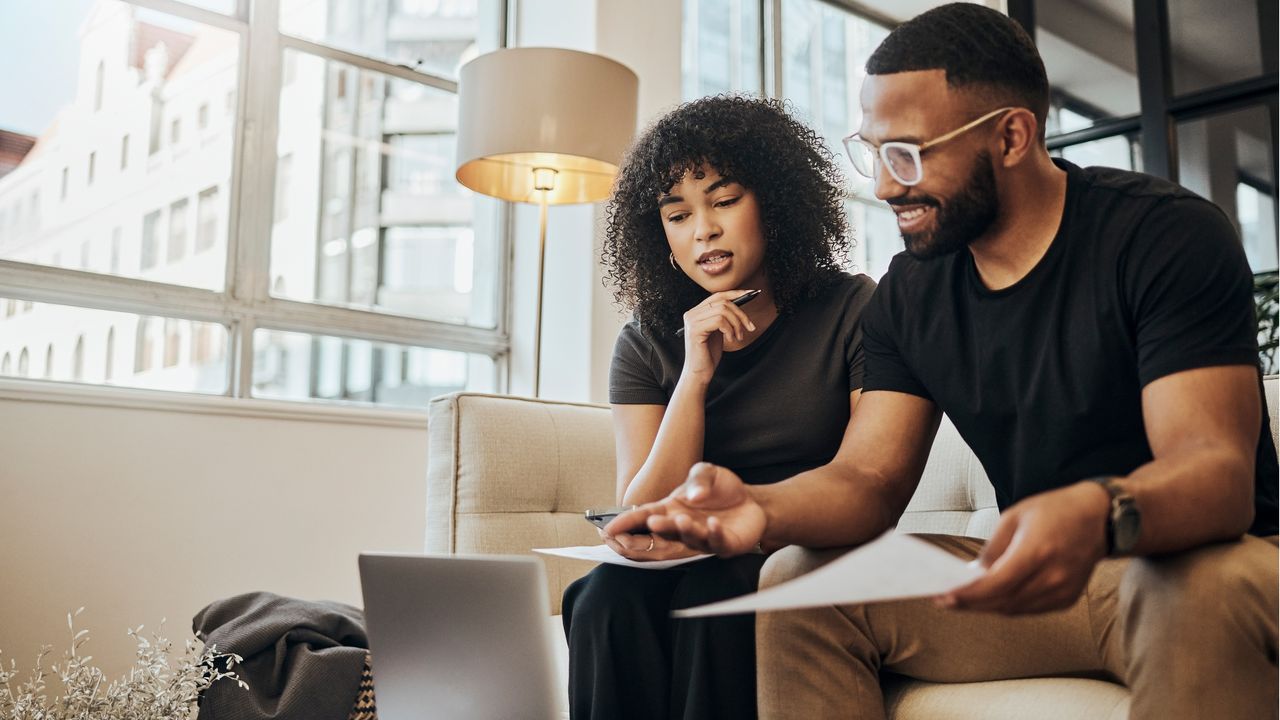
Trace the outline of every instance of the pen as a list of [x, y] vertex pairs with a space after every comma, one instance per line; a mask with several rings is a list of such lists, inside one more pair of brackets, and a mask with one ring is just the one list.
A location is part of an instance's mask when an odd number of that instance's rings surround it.
[[[740, 307], [751, 301], [762, 292], [758, 288], [747, 292], [731, 301], [736, 306]], [[683, 336], [684, 329], [683, 326], [676, 331], [676, 336]]]

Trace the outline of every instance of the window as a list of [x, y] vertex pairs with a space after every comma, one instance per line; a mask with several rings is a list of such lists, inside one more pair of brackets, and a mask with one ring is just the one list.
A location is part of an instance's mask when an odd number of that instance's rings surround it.
[[146, 271], [156, 267], [159, 261], [160, 242], [159, 233], [161, 211], [157, 210], [148, 214], [143, 220], [140, 266], [141, 271]]
[[[457, 66], [479, 53], [496, 48], [506, 0], [374, 0], [358, 3], [280, 2], [279, 18], [248, 12], [253, 3], [224, 0], [155, 3], [144, 0], [95, 0], [79, 10], [34, 2], [35, 18], [80, 45], [74, 54], [0, 44], [0, 66], [29, 68], [51, 96], [80, 99], [46, 109], [37, 133], [50, 141], [1, 180], [0, 270], [12, 273], [84, 250], [85, 233], [111, 233], [87, 238], [92, 278], [55, 267], [41, 303], [14, 297], [33, 318], [0, 335], [0, 350], [17, 360], [22, 346], [42, 351], [49, 342], [68, 359], [82, 337], [83, 381], [249, 397], [274, 387], [254, 379], [286, 372], [292, 398], [421, 403], [423, 391], [386, 391], [360, 378], [374, 351], [345, 350], [345, 388], [321, 393], [335, 366], [302, 361], [330, 346], [330, 338], [464, 357], [475, 372], [430, 372], [431, 387], [503, 388], [509, 343], [503, 292], [510, 254], [504, 206], [461, 190], [452, 178]], [[71, 176], [92, 155], [93, 203], [64, 203], [57, 218], [20, 244], [8, 239], [40, 223], [26, 203], [35, 187], [52, 188], [69, 201]], [[109, 164], [118, 155], [121, 173], [97, 182], [97, 156]], [[12, 126], [15, 109], [29, 102], [0, 103], [0, 127]], [[268, 148], [250, 167], [236, 148]], [[258, 367], [287, 352], [292, 364], [282, 369]], [[54, 379], [72, 379], [76, 364], [55, 365]], [[93, 118], [101, 64], [103, 114]], [[436, 252], [448, 259], [403, 266]], [[138, 314], [109, 312], [123, 301]], [[263, 48], [249, 68], [248, 47]], [[120, 21], [91, 23], [90, 13]]]
[[87, 170], [87, 184], [92, 185], [95, 177], [96, 161], [96, 152], [91, 152], [88, 157]]
[[29, 356], [28, 349], [24, 347], [20, 353], [18, 363], [18, 377], [29, 377]]
[[217, 244], [218, 212], [218, 187], [211, 187], [200, 192], [198, 197], [197, 220], [196, 252], [201, 252], [211, 249]]
[[135, 375], [148, 372], [152, 369], [154, 362], [154, 354], [156, 346], [155, 330], [156, 318], [142, 318], [136, 324], [135, 360], [134, 369]]
[[108, 331], [105, 343], [104, 358], [104, 377], [106, 381], [112, 381], [115, 377], [114, 369], [115, 365], [115, 328], [111, 327]]
[[90, 241], [86, 240], [80, 244], [79, 261], [79, 269], [86, 270], [90, 269], [91, 245]]
[[290, 192], [292, 188], [291, 178], [292, 162], [292, 154], [286, 154], [279, 158], [277, 164], [275, 202], [273, 212], [274, 222], [279, 223], [287, 219], [289, 214], [289, 208]]
[[120, 260], [122, 245], [122, 228], [117, 227], [112, 230], [110, 250], [109, 271], [112, 274], [119, 274], [120, 266]]
[[96, 113], [101, 110], [103, 105], [105, 70], [105, 62], [100, 61], [97, 66], [95, 78], [95, 84], [93, 108]]
[[44, 379], [52, 379], [54, 370], [55, 353], [51, 343], [46, 349], [45, 358], [45, 362], [43, 376]]
[[178, 365], [181, 346], [181, 325], [180, 321], [170, 319], [166, 319], [164, 324], [165, 330], [164, 356], [163, 365], [166, 368], [174, 367]]
[[[686, 100], [727, 91], [761, 91], [790, 101], [800, 117], [821, 133], [837, 162], [843, 167], [849, 186], [848, 213], [858, 239], [850, 258], [855, 269], [875, 277], [882, 275], [891, 259], [902, 247], [894, 216], [887, 205], [875, 199], [872, 184], [852, 171], [839, 141], [860, 123], [859, 93], [866, 59], [888, 32], [886, 26], [822, 0], [781, 0], [781, 15], [770, 19], [759, 14], [760, 3], [743, 0], [685, 0], [683, 87]], [[761, 80], [760, 38], [766, 46], [779, 46], [781, 74], [768, 88]]]
[[83, 381], [84, 377], [84, 337], [80, 335], [77, 339], [73, 354], [72, 380], [78, 382]]
[[0, 359], [0, 375], [12, 375], [12, 359], [10, 353], [5, 352], [1, 361]]
[[188, 202], [185, 198], [173, 203], [170, 207], [169, 218], [169, 229], [166, 261], [171, 264], [180, 261], [185, 257], [187, 249], [187, 212]]

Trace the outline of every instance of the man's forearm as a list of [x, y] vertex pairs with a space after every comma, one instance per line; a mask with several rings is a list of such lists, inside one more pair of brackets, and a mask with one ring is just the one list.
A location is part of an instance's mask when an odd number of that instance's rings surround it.
[[762, 546], [779, 547], [792, 544], [814, 548], [856, 545], [872, 540], [895, 525], [905, 502], [895, 500], [887, 489], [892, 486], [887, 480], [868, 476], [854, 468], [832, 463], [775, 484], [750, 487], [750, 493], [764, 510], [767, 524]]
[[1214, 448], [1205, 448], [1150, 462], [1121, 479], [1127, 491], [1131, 493], [1141, 514], [1141, 531], [1133, 555], [1144, 555], [1174, 552], [1213, 542], [1237, 538], [1249, 530], [1254, 513], [1253, 458], [1244, 459], [1237, 453]]

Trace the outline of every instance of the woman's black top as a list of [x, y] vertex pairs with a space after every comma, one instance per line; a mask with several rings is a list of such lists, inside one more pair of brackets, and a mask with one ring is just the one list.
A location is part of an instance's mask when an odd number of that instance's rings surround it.
[[[780, 315], [755, 341], [741, 350], [724, 353], [708, 388], [705, 413], [704, 460], [729, 468], [750, 484], [773, 483], [829, 462], [837, 452], [850, 416], [849, 393], [862, 387], [863, 365], [861, 315], [877, 286], [868, 276], [841, 274], [817, 296]], [[684, 359], [683, 338], [675, 335], [676, 328], [643, 328], [634, 319], [623, 328], [616, 343], [610, 371], [610, 403], [667, 405], [679, 380]]]

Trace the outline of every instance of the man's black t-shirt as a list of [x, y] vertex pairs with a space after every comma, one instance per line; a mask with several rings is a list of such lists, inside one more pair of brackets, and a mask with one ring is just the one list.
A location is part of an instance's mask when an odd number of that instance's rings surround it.
[[[863, 368], [861, 316], [875, 289], [875, 282], [865, 275], [841, 274], [815, 297], [799, 304], [792, 312], [780, 316], [745, 349], [724, 353], [707, 390], [705, 412], [704, 460], [735, 470], [746, 483], [760, 484], [775, 482], [827, 463], [836, 455], [850, 417], [850, 392], [862, 388]], [[668, 405], [685, 363], [683, 338], [674, 335], [674, 328], [653, 332], [633, 320], [624, 327], [616, 342], [610, 373], [610, 403]]]
[[[891, 390], [930, 398], [952, 421], [983, 464], [1002, 509], [1025, 497], [1097, 475], [1126, 474], [1153, 459], [1142, 417], [1141, 390], [1149, 382], [1180, 371], [1217, 365], [1258, 365], [1251, 272], [1233, 226], [1215, 205], [1173, 184], [1146, 175], [1104, 168], [1081, 169], [1064, 161], [1054, 161], [1068, 173], [1065, 209], [1059, 231], [1043, 258], [1024, 278], [1007, 288], [992, 292], [984, 287], [968, 250], [925, 262], [901, 253], [894, 259], [864, 317], [865, 391]], [[1277, 462], [1264, 401], [1256, 464], [1256, 517], [1250, 533], [1268, 536], [1277, 532]]]

